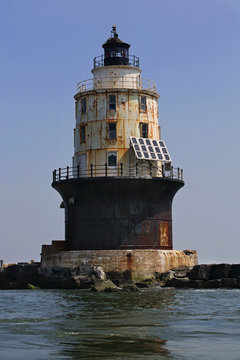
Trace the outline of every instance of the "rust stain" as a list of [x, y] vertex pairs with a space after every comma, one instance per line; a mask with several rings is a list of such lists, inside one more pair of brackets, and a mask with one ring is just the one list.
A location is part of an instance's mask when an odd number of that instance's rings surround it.
[[160, 246], [162, 247], [169, 246], [169, 225], [167, 221], [166, 222], [160, 221], [159, 225], [160, 229], [159, 228], [160, 238]]
[[180, 266], [195, 266], [198, 262], [196, 251], [191, 251], [191, 255], [186, 255], [184, 251], [174, 250], [132, 250], [128, 257], [128, 251], [124, 250], [105, 250], [83, 251], [78, 251], [70, 252], [64, 250], [64, 243], [60, 244], [47, 245], [43, 245], [42, 250], [42, 266], [45, 267], [54, 265], [72, 267], [87, 264], [97, 266], [102, 266], [106, 272], [119, 272], [120, 277], [124, 274], [132, 279], [145, 279], [151, 276], [155, 277], [155, 272], [165, 272], [172, 268]]
[[[91, 164], [96, 165], [104, 165], [106, 162], [107, 151], [118, 151], [118, 163], [122, 162], [124, 167], [129, 166], [129, 136], [140, 136], [139, 122], [147, 122], [149, 126], [149, 138], [159, 139], [159, 128], [157, 115], [154, 110], [157, 106], [158, 95], [154, 96], [148, 91], [133, 89], [116, 88], [111, 90], [103, 89], [98, 93], [95, 90], [79, 93], [75, 96], [76, 102], [76, 129], [74, 138], [75, 140], [75, 152], [74, 156], [75, 166], [77, 165], [79, 156], [88, 153], [86, 165], [89, 168]], [[107, 122], [117, 122], [117, 139], [113, 141], [109, 139], [108, 126]], [[148, 97], [148, 101], [149, 105], [146, 113], [140, 113], [139, 104], [139, 100], [140, 94]], [[117, 103], [116, 110], [108, 110], [108, 95], [115, 94]], [[81, 125], [86, 125], [86, 143], [81, 143], [78, 133]], [[81, 114], [81, 99], [86, 97], [87, 109], [86, 114]], [[132, 166], [134, 166], [134, 156], [131, 157]]]

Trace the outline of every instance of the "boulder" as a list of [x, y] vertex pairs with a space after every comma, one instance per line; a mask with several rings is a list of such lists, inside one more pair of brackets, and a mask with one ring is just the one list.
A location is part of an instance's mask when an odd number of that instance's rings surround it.
[[175, 278], [186, 278], [189, 271], [189, 267], [180, 267], [172, 269]]
[[205, 288], [209, 288], [207, 289], [214, 288], [221, 288], [222, 286], [222, 279], [215, 279], [211, 280], [208, 280], [208, 281], [204, 283], [202, 287]]
[[119, 288], [106, 287], [104, 291], [107, 292], [119, 292], [122, 290]]
[[225, 278], [228, 278], [231, 271], [231, 266], [232, 265], [223, 263], [221, 264], [215, 264], [211, 265], [209, 275], [209, 280]]
[[27, 288], [27, 284], [20, 283], [16, 281], [12, 280], [14, 281], [9, 281], [8, 288], [8, 289], [15, 290], [25, 289]]
[[104, 271], [101, 267], [96, 266], [92, 266], [86, 265], [88, 266], [79, 266], [74, 268], [62, 267], [57, 266], [51, 267], [41, 268], [39, 271], [39, 283], [42, 288], [51, 288], [74, 289], [87, 289], [95, 285], [95, 279], [98, 279], [102, 281], [106, 280], [106, 275]]
[[134, 291], [139, 291], [139, 288], [133, 283], [128, 283], [130, 284], [125, 284], [122, 288], [123, 291], [129, 291], [127, 292]]
[[201, 265], [196, 265], [191, 269], [190, 270], [187, 274], [188, 278], [191, 280], [208, 280], [209, 276], [209, 273], [211, 265], [203, 264]]
[[240, 285], [238, 279], [234, 278], [223, 278], [222, 281], [222, 287], [227, 288], [240, 288]]
[[82, 289], [87, 289], [91, 287], [95, 283], [94, 278], [94, 276], [90, 277], [92, 276], [81, 275], [77, 275], [79, 276], [72, 276], [72, 280], [76, 286], [77, 288]]
[[96, 291], [100, 292], [103, 291], [109, 292], [116, 291], [121, 291], [121, 288], [117, 287], [111, 280], [105, 280], [97, 279], [96, 277], [94, 284], [95, 285], [91, 287], [91, 291]]
[[10, 289], [9, 288], [10, 280], [7, 276], [6, 272], [4, 271], [2, 272], [0, 272], [0, 290]]
[[232, 264], [231, 266], [231, 270], [229, 274], [229, 277], [234, 278], [240, 277], [240, 264]]
[[4, 272], [6, 277], [11, 281], [19, 284], [19, 286], [23, 286], [23, 287], [29, 283], [33, 284], [37, 284], [38, 282], [38, 271], [39, 265], [37, 264], [17, 264], [9, 266], [4, 270]]
[[156, 280], [160, 281], [161, 282], [165, 282], [174, 278], [175, 276], [175, 274], [173, 270], [169, 270], [169, 271], [162, 273], [155, 273], [155, 276]]
[[155, 283], [151, 282], [145, 281], [139, 281], [141, 282], [136, 282], [135, 285], [139, 288], [148, 288]]
[[38, 270], [39, 264], [33, 263], [35, 264], [27, 264], [23, 263], [21, 264], [17, 264], [11, 265], [4, 269], [4, 271], [0, 272], [0, 289], [24, 289], [28, 288], [28, 284], [30, 283], [33, 285], [37, 285], [38, 283]]
[[106, 275], [102, 267], [100, 266], [82, 265], [83, 266], [79, 266], [72, 269], [70, 267], [70, 274], [73, 276], [78, 276], [80, 275], [89, 277], [94, 276], [99, 279], [104, 280], [106, 280]]
[[190, 280], [187, 278], [175, 278], [171, 280], [166, 281], [165, 287], [186, 288], [201, 288], [203, 283], [203, 280]]
[[34, 285], [30, 284], [29, 285], [28, 283], [27, 288], [31, 290], [36, 290], [40, 289], [40, 288]]

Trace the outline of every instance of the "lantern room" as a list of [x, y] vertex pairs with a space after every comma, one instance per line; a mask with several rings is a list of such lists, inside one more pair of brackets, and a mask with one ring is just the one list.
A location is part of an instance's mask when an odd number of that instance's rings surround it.
[[111, 35], [112, 35], [102, 46], [104, 49], [104, 66], [115, 65], [128, 65], [129, 63], [129, 49], [130, 45], [126, 43], [125, 43], [118, 38], [118, 35], [116, 29], [116, 25], [114, 24], [112, 28]]

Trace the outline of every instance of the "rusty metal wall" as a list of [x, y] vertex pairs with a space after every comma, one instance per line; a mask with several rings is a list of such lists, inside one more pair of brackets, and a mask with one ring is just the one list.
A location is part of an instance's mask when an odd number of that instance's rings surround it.
[[[74, 139], [75, 149], [73, 166], [78, 165], [78, 161], [79, 155], [86, 154], [87, 158], [87, 167], [91, 164], [98, 165], [102, 165], [107, 162], [107, 151], [118, 151], [118, 163], [122, 162], [125, 166], [129, 164], [129, 136], [141, 137], [140, 129], [141, 123], [147, 123], [149, 130], [149, 138], [155, 139], [159, 139], [158, 108], [158, 94], [152, 91], [131, 89], [132, 90], [120, 89], [108, 90], [94, 90], [80, 93], [75, 96], [76, 102], [76, 128], [74, 131]], [[117, 136], [116, 140], [109, 139], [108, 124], [115, 121], [117, 129]], [[108, 99], [109, 95], [116, 95], [116, 110], [108, 110]], [[147, 100], [147, 105], [146, 112], [140, 111], [140, 96], [145, 96]], [[81, 126], [86, 126], [86, 142], [80, 144], [80, 130]], [[85, 97], [87, 105], [87, 110], [85, 114], [81, 114], [81, 102]]]
[[67, 245], [67, 250], [100, 249], [143, 248], [172, 249], [172, 201], [175, 194], [184, 184], [184, 181], [164, 178], [147, 179], [97, 178], [90, 179], [71, 179], [54, 183], [52, 186], [59, 192], [63, 199], [65, 208], [65, 237]]

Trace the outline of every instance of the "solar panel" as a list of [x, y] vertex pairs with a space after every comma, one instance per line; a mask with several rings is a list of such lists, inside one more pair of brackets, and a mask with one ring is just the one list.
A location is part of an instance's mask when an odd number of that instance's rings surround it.
[[156, 140], [148, 139], [144, 138], [130, 137], [130, 141], [133, 146], [134, 151], [136, 156], [138, 159], [153, 160], [159, 160], [165, 162], [170, 162], [171, 158], [169, 153], [163, 140]]

